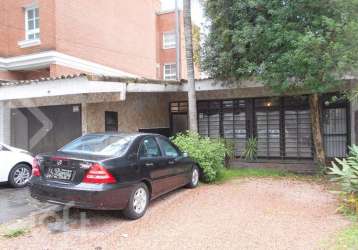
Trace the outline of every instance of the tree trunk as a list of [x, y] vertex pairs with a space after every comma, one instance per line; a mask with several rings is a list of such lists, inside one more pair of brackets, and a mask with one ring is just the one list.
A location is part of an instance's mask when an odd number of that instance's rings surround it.
[[311, 119], [312, 133], [314, 146], [315, 154], [315, 159], [317, 163], [323, 166], [325, 165], [325, 152], [323, 143], [323, 139], [321, 129], [321, 124], [320, 120], [321, 116], [321, 110], [319, 100], [319, 95], [317, 94], [311, 94], [309, 98], [310, 111], [311, 115]]
[[187, 67], [188, 91], [188, 104], [189, 126], [189, 130], [193, 132], [198, 132], [197, 115], [196, 93], [195, 90], [195, 75], [194, 70], [193, 53], [192, 34], [191, 11], [191, 5], [190, 0], [184, 0], [183, 3], [184, 25], [185, 41], [185, 47]]

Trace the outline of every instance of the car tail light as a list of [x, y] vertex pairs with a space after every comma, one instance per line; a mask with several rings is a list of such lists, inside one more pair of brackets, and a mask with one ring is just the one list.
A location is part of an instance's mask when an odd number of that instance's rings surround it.
[[104, 184], [111, 184], [116, 183], [116, 180], [113, 175], [108, 172], [104, 167], [97, 163], [94, 163], [90, 168], [83, 179], [84, 184], [85, 183]]
[[38, 161], [36, 158], [33, 160], [32, 169], [32, 176], [37, 176], [37, 177], [41, 176], [40, 166]]

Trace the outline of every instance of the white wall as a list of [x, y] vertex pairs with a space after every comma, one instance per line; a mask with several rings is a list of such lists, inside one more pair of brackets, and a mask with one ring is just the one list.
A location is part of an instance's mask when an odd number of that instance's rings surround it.
[[11, 135], [10, 126], [10, 109], [8, 106], [6, 102], [0, 102], [0, 142], [7, 144], [10, 144], [10, 133]]

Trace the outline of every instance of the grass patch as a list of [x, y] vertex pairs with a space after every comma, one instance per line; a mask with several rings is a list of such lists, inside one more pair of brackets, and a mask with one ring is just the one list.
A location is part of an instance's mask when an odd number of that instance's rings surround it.
[[232, 179], [246, 177], [291, 177], [298, 176], [294, 174], [284, 170], [273, 169], [263, 168], [237, 168], [235, 169], [224, 169], [220, 171], [217, 180], [217, 182], [224, 182]]
[[27, 230], [22, 228], [20, 229], [11, 229], [4, 233], [3, 236], [3, 237], [8, 238], [14, 238], [22, 236], [26, 234], [27, 232]]
[[338, 234], [335, 242], [332, 248], [330, 249], [341, 250], [349, 250], [358, 249], [358, 225], [356, 222], [355, 224], [347, 228]]

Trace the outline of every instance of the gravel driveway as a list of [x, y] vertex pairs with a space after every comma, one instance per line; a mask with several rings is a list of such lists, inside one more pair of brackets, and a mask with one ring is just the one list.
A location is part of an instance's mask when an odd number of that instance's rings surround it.
[[51, 233], [46, 225], [34, 227], [29, 234], [15, 239], [0, 239], [1, 249], [151, 249], [322, 249], [324, 243], [331, 239], [336, 232], [350, 223], [334, 212], [338, 205], [334, 195], [325, 190], [324, 186], [313, 183], [281, 179], [242, 179], [233, 181], [220, 185], [203, 185], [194, 190], [182, 189], [153, 202], [144, 218], [136, 221], [126, 221], [115, 213], [87, 211], [89, 223], [85, 230], [78, 230], [78, 224], [79, 210], [70, 211], [74, 223], [67, 232]]

